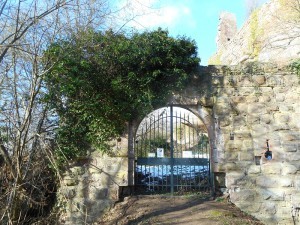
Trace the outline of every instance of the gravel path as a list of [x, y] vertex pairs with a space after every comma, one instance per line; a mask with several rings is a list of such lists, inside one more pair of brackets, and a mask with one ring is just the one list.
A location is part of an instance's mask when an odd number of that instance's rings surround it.
[[154, 195], [152, 196], [132, 196], [124, 198], [124, 201], [118, 203], [109, 211], [104, 216], [104, 217], [95, 224], [108, 225], [187, 225], [255, 225], [262, 225], [262, 223], [249, 216], [242, 212], [232, 204], [228, 203], [224, 198], [219, 198], [216, 200], [210, 200], [202, 199], [197, 196], [180, 196], [182, 197], [174, 196], [175, 197], [167, 196]]

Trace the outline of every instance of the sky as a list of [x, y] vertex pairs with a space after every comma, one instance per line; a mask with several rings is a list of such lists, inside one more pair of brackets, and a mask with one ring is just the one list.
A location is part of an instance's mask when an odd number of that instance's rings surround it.
[[119, 8], [127, 5], [128, 7], [121, 10], [122, 16], [133, 17], [135, 18], [125, 25], [134, 28], [140, 31], [157, 29], [159, 27], [167, 29], [172, 37], [185, 36], [195, 41], [198, 48], [198, 55], [201, 59], [201, 65], [207, 65], [209, 57], [213, 55], [216, 51], [216, 38], [220, 13], [224, 11], [230, 12], [236, 15], [238, 29], [240, 29], [246, 20], [250, 5], [254, 2], [259, 5], [260, 5], [268, 0], [116, 0], [115, 6]]

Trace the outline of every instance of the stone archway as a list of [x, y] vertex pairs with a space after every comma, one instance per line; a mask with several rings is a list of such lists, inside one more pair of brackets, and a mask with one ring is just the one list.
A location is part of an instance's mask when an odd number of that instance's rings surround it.
[[[187, 109], [199, 117], [205, 125], [209, 136], [212, 168], [216, 179], [219, 175], [223, 179], [224, 189], [230, 196], [230, 200], [241, 209], [261, 220], [266, 224], [293, 224], [293, 220], [299, 213], [300, 197], [299, 193], [300, 187], [299, 177], [300, 167], [299, 130], [300, 101], [299, 97], [300, 89], [297, 74], [292, 73], [286, 68], [269, 67], [265, 65], [258, 66], [250, 69], [244, 66], [236, 67], [201, 67], [198, 74], [194, 76], [187, 88], [180, 93], [175, 93], [169, 102]], [[106, 207], [96, 207], [101, 203], [109, 205], [119, 198], [120, 188], [134, 186], [134, 139], [135, 131], [138, 125], [137, 121], [128, 123], [128, 129], [122, 137], [111, 141], [111, 155], [105, 155], [98, 153], [91, 155], [84, 167], [75, 167], [65, 178], [65, 186], [60, 187], [63, 194], [70, 204], [69, 211], [73, 213], [74, 208], [86, 209], [85, 201], [89, 203], [89, 210], [97, 214]], [[266, 146], [266, 139], [270, 139], [270, 147], [273, 154], [272, 160], [268, 161], [262, 153]], [[88, 187], [90, 199], [85, 199], [79, 193], [86, 192], [86, 187]], [[274, 83], [274, 79], [281, 82]]]
[[135, 190], [142, 193], [157, 193], [172, 192], [181, 193], [195, 191], [208, 192], [212, 191], [211, 154], [209, 135], [207, 130], [207, 126], [197, 114], [197, 111], [193, 111], [189, 108], [182, 105], [169, 104], [168, 106], [156, 110], [147, 115], [140, 123], [135, 133], [134, 149], [135, 151]]

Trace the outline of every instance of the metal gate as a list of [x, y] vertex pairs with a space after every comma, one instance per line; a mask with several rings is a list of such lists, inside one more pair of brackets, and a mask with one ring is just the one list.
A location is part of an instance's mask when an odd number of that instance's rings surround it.
[[187, 110], [178, 107], [171, 106], [154, 111], [146, 117], [141, 123], [137, 131], [135, 138], [135, 154], [136, 158], [135, 171], [135, 186], [137, 191], [152, 193], [162, 193], [171, 192], [171, 194], [177, 193], [181, 194], [185, 192], [200, 191], [210, 191], [211, 184], [210, 179], [210, 174], [209, 145], [207, 133], [203, 123], [193, 114]]

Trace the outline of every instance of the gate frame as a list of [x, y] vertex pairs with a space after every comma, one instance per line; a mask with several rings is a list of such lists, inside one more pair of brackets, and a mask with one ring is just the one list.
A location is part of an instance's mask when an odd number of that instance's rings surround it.
[[[170, 105], [188, 110], [201, 120], [205, 127], [208, 135], [210, 149], [209, 153], [210, 157], [209, 160], [210, 174], [211, 192], [211, 196], [215, 196], [215, 172], [218, 172], [217, 164], [218, 162], [217, 151], [215, 139], [217, 135], [216, 127], [218, 126], [217, 122], [217, 118], [214, 118], [214, 113], [212, 107], [206, 107], [202, 105], [198, 102], [195, 104], [190, 104], [170, 103], [165, 106], [160, 107], [153, 110], [152, 112], [160, 108], [167, 107]], [[134, 142], [137, 130], [141, 122], [145, 118], [138, 120], [133, 120], [128, 123], [128, 185], [134, 188], [135, 184], [135, 151]]]

